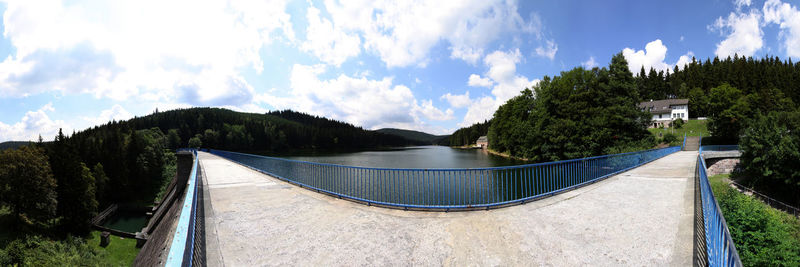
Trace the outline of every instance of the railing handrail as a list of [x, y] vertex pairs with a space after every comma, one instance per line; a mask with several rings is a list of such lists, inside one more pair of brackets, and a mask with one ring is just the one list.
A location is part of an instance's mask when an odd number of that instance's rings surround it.
[[729, 151], [740, 150], [740, 146], [738, 145], [707, 145], [699, 147], [702, 149], [700, 149], [701, 153], [705, 151], [718, 151], [716, 152], [723, 151]]
[[453, 209], [464, 209], [487, 208], [528, 201], [548, 196], [585, 185], [642, 165], [678, 151], [680, 146], [546, 163], [499, 167], [451, 169], [421, 169], [398, 168], [394, 169], [350, 166], [285, 159], [227, 151], [213, 150], [208, 151], [249, 168], [314, 191], [322, 192], [342, 198], [383, 206], [447, 211]]
[[742, 266], [741, 260], [736, 249], [729, 231], [727, 223], [711, 188], [706, 172], [707, 168], [702, 153], [699, 153], [697, 174], [699, 178], [701, 200], [703, 201], [702, 205], [706, 245], [706, 253], [707, 261], [710, 266]]
[[[779, 204], [787, 210], [791, 210], [794, 216], [800, 216], [800, 208], [795, 207], [785, 203], [781, 201], [770, 197], [751, 188], [745, 186], [734, 181], [730, 181], [731, 185], [732, 184], [741, 190], [746, 191], [758, 195], [759, 198], [765, 199], [770, 202], [766, 205], [773, 206], [769, 203], [775, 203]], [[777, 208], [774, 205], [773, 208]]]
[[[303, 163], [324, 166], [330, 166], [370, 170], [385, 170], [408, 171], [465, 171], [500, 170], [513, 169], [561, 164], [585, 160], [604, 158], [627, 155], [637, 153], [641, 153], [664, 149], [667, 148], [657, 148], [638, 151], [621, 153], [588, 157], [557, 161], [524, 164], [518, 165], [494, 167], [461, 168], [396, 168], [376, 167], [354, 166], [329, 163], [314, 162], [276, 157], [230, 151], [223, 150], [209, 149], [210, 150], [243, 155], [252, 156], [283, 161]], [[674, 147], [666, 147], [669, 148], [676, 148]]]
[[191, 172], [187, 182], [185, 195], [180, 213], [179, 221], [172, 239], [165, 266], [191, 266], [194, 248], [195, 226], [197, 211], [197, 178], [198, 160], [197, 151], [193, 149], [180, 149], [177, 151], [191, 151], [194, 159]]

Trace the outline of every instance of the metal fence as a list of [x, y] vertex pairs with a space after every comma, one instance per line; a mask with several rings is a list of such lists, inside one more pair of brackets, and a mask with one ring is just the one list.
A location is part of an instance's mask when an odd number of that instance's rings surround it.
[[712, 191], [706, 172], [707, 167], [701, 153], [698, 157], [696, 176], [699, 183], [705, 239], [705, 255], [709, 266], [742, 266], [742, 264], [728, 229], [727, 224], [724, 218]]
[[182, 150], [185, 151], [192, 151], [194, 159], [191, 172], [187, 182], [186, 193], [183, 202], [177, 226], [170, 246], [167, 260], [164, 266], [191, 266], [193, 261], [194, 251], [194, 246], [196, 234], [195, 228], [197, 219], [198, 191], [199, 182], [197, 181], [198, 163], [197, 150]]
[[707, 145], [705, 146], [701, 146], [700, 149], [700, 154], [704, 151], [715, 151], [713, 152], [722, 151], [735, 151], [740, 149], [739, 145]]
[[523, 202], [551, 195], [590, 183], [636, 167], [680, 150], [680, 146], [562, 161], [503, 167], [460, 169], [399, 169], [358, 167], [301, 161], [209, 149], [209, 152], [286, 181], [309, 189], [334, 195], [340, 197], [376, 205], [409, 209], [441, 210], [487, 208]]

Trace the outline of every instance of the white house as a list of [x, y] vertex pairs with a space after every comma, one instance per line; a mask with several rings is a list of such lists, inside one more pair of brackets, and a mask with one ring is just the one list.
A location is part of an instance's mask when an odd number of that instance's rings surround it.
[[666, 127], [670, 122], [679, 118], [685, 121], [688, 120], [688, 99], [666, 99], [662, 100], [653, 100], [645, 102], [640, 102], [639, 107], [644, 111], [648, 111], [653, 115], [650, 127]]

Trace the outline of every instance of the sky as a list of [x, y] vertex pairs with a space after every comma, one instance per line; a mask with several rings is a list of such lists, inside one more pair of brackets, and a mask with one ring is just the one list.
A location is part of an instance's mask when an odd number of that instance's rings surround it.
[[580, 66], [587, 68], [607, 66], [614, 54], [622, 52], [635, 74], [642, 67], [663, 70], [684, 66], [693, 57], [700, 59], [740, 55], [756, 57], [775, 56], [797, 62], [800, 58], [800, 1], [775, 0], [641, 1], [525, 1], [497, 0], [431, 1], [335, 0], [313, 1], [262, 0], [148, 0], [126, 1], [84, 0], [0, 0], [3, 33], [0, 45], [0, 141], [53, 139], [61, 127], [67, 134], [115, 120], [123, 120], [177, 108], [208, 106], [257, 113], [289, 109], [347, 122], [368, 129], [392, 127], [442, 134], [489, 119], [498, 107], [525, 88], [534, 86], [540, 79]]

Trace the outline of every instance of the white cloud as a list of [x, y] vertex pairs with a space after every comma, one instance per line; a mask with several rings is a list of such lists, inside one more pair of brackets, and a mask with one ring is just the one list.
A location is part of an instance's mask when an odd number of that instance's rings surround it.
[[0, 96], [26, 96], [48, 91], [67, 93], [89, 93], [118, 100], [134, 98], [150, 101], [175, 101], [187, 90], [195, 90], [196, 99], [202, 103], [237, 104], [224, 102], [225, 98], [240, 102], [241, 98], [226, 98], [228, 90], [238, 95], [247, 94], [248, 85], [239, 72], [248, 67], [260, 73], [263, 69], [263, 62], [258, 52], [264, 45], [276, 40], [295, 40], [284, 0], [268, 1], [214, 1], [210, 0], [144, 1], [84, 1], [35, 0], [31, 1], [10, 1], [3, 16], [4, 34], [17, 51], [0, 64]]
[[598, 65], [594, 57], [593, 56], [589, 56], [591, 57], [586, 61], [581, 63], [582, 66], [588, 69], [591, 69], [597, 66], [599, 66]]
[[494, 113], [500, 105], [498, 103], [494, 97], [485, 96], [481, 98], [474, 101], [466, 113], [463, 121], [459, 123], [459, 127], [467, 127], [472, 125], [476, 123], [482, 122], [486, 120], [491, 119]]
[[737, 9], [739, 9], [742, 7], [746, 7], [751, 5], [752, 1], [750, 0], [734, 0], [734, 3]]
[[511, 0], [433, 1], [370, 1], [366, 0], [337, 2], [333, 0], [325, 0], [325, 8], [331, 15], [333, 23], [344, 30], [361, 32], [364, 40], [364, 47], [368, 50], [376, 53], [388, 67], [402, 67], [416, 64], [424, 66], [427, 62], [429, 50], [443, 40], [448, 42], [452, 57], [474, 64], [479, 60], [485, 47], [505, 33], [518, 33], [522, 32], [535, 33], [541, 28], [534, 28], [542, 25], [524, 21], [518, 12], [516, 2]]
[[494, 84], [493, 83], [490, 79], [485, 77], [481, 77], [480, 75], [475, 74], [471, 74], [468, 79], [468, 85], [474, 87], [490, 87]]
[[434, 106], [431, 100], [417, 101], [411, 90], [406, 85], [394, 84], [393, 77], [385, 77], [379, 80], [371, 80], [363, 77], [357, 78], [341, 75], [335, 78], [327, 80], [318, 77], [327, 71], [326, 65], [306, 65], [294, 64], [290, 76], [291, 89], [288, 97], [279, 97], [266, 93], [255, 96], [255, 103], [266, 103], [278, 109], [290, 108], [299, 111], [343, 121], [371, 129], [390, 127], [418, 130], [433, 130], [440, 134], [442, 129], [433, 127], [426, 123], [424, 119], [433, 120], [452, 120], [453, 110], [442, 111]]
[[413, 111], [418, 113], [431, 120], [444, 121], [453, 119], [453, 113], [454, 113], [452, 109], [448, 109], [443, 111], [433, 106], [432, 100], [423, 100], [421, 105], [414, 105], [415, 110]]
[[37, 141], [40, 135], [45, 140], [53, 140], [61, 127], [66, 134], [70, 134], [71, 129], [64, 121], [58, 120], [54, 121], [46, 114], [55, 112], [51, 102], [35, 111], [29, 111], [17, 122], [12, 125], [5, 124], [0, 121], [0, 142], [9, 141]]
[[637, 50], [629, 48], [623, 49], [623, 54], [628, 62], [629, 68], [632, 73], [637, 74], [639, 73], [643, 66], [647, 72], [651, 67], [658, 71], [665, 71], [670, 68], [669, 64], [664, 62], [666, 55], [667, 47], [663, 45], [661, 40], [658, 39], [648, 43], [645, 47], [645, 50]]
[[446, 94], [441, 96], [440, 99], [444, 99], [454, 108], [462, 108], [470, 105], [472, 101], [469, 95], [469, 91], [468, 91], [461, 95], [456, 95], [449, 93]]
[[796, 58], [800, 57], [800, 11], [794, 6], [788, 3], [784, 3], [778, 0], [769, 0], [765, 2], [763, 9], [765, 23], [771, 23], [778, 24], [781, 30], [778, 37], [783, 40], [782, 48], [785, 49], [787, 56]]
[[338, 66], [345, 62], [348, 58], [356, 56], [360, 53], [360, 39], [357, 34], [349, 35], [340, 28], [334, 26], [331, 21], [320, 16], [320, 12], [317, 8], [310, 6], [307, 12], [307, 19], [309, 24], [306, 30], [306, 41], [301, 45], [302, 50], [312, 53], [322, 61], [326, 63]]
[[554, 41], [550, 40], [546, 40], [546, 46], [541, 46], [536, 48], [535, 51], [536, 55], [543, 57], [550, 58], [548, 59], [553, 60], [558, 49], [557, 45]]
[[681, 71], [687, 65], [691, 63], [694, 56], [694, 52], [690, 51], [685, 55], [680, 56], [678, 61], [677, 61], [676, 65]]
[[638, 75], [640, 73], [642, 66], [648, 73], [651, 67], [657, 71], [672, 71], [672, 68], [677, 65], [679, 69], [683, 69], [687, 63], [691, 63], [694, 54], [691, 50], [679, 57], [678, 61], [674, 64], [668, 64], [665, 60], [668, 48], [659, 39], [649, 42], [645, 47], [645, 50], [637, 50], [630, 48], [623, 49], [623, 55], [626, 59], [628, 61], [629, 69], [634, 75]]
[[714, 24], [707, 27], [712, 31], [717, 31], [722, 35], [727, 35], [726, 39], [717, 44], [715, 53], [717, 57], [724, 58], [737, 54], [741, 56], [751, 56], [763, 47], [763, 34], [760, 23], [762, 14], [752, 9], [750, 13], [741, 13], [731, 12], [727, 18], [719, 17]]
[[489, 68], [486, 75], [494, 85], [491, 92], [492, 96], [484, 96], [471, 102], [463, 121], [458, 126], [465, 127], [491, 118], [495, 110], [509, 99], [517, 95], [525, 88], [530, 88], [539, 82], [539, 80], [530, 80], [526, 77], [518, 74], [516, 71], [516, 64], [522, 61], [522, 56], [518, 48], [514, 50], [506, 52], [500, 51], [495, 51], [491, 53], [484, 58], [485, 65]]
[[103, 110], [98, 117], [83, 117], [82, 119], [89, 122], [93, 125], [101, 125], [109, 122], [113, 120], [118, 121], [125, 120], [129, 119], [133, 117], [133, 115], [121, 106], [119, 104], [115, 104], [114, 106], [109, 109]]

